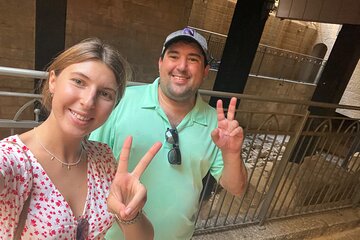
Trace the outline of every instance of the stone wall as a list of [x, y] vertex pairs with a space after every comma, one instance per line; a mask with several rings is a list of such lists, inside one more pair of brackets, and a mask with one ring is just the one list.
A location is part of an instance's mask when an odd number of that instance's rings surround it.
[[[260, 43], [263, 44], [300, 53], [310, 54], [313, 46], [318, 38], [317, 37], [317, 33], [318, 25], [314, 23], [292, 20], [281, 19], [276, 17], [272, 12], [269, 16], [264, 29]], [[227, 35], [231, 22], [236, 3], [236, 1], [231, 1], [215, 0], [211, 1], [195, 0], [194, 1], [189, 20], [189, 25], [202, 29], [222, 34]], [[323, 31], [323, 35], [325, 35], [327, 31]]]
[[[343, 95], [340, 101], [340, 104], [360, 106], [360, 61], [358, 61], [358, 63], [347, 86]], [[337, 112], [349, 117], [356, 118], [360, 119], [360, 111], [358, 110], [354, 110], [338, 109]]]
[[333, 46], [335, 42], [339, 31], [340, 31], [341, 27], [342, 26], [337, 24], [319, 23], [315, 23], [317, 26], [317, 36], [315, 42], [315, 44], [319, 43], [323, 43], [326, 45], [327, 49], [327, 51], [325, 55], [325, 59], [328, 59], [329, 56]]
[[317, 27], [314, 23], [291, 20], [281, 19], [274, 16], [274, 14], [270, 14], [265, 26], [260, 43], [263, 44], [292, 51], [305, 54], [310, 54], [313, 46], [314, 46], [317, 35]]
[[[239, 106], [239, 110], [243, 113], [236, 116], [241, 126], [245, 126], [249, 120], [249, 112], [276, 112], [276, 119], [270, 118], [269, 120], [270, 114], [257, 114], [256, 116], [252, 116], [250, 126], [251, 129], [256, 129], [262, 125], [264, 129], [264, 124], [271, 124], [274, 131], [287, 131], [296, 127], [295, 121], [299, 118], [291, 115], [292, 114], [305, 114], [307, 108], [303, 105], [267, 101], [242, 100]], [[249, 95], [262, 97], [266, 99], [274, 98], [283, 99], [289, 99], [303, 101], [310, 100], [316, 87], [311, 84], [306, 84], [289, 81], [285, 81], [263, 78], [265, 77], [258, 77], [252, 76], [248, 78], [244, 93], [244, 94]]]

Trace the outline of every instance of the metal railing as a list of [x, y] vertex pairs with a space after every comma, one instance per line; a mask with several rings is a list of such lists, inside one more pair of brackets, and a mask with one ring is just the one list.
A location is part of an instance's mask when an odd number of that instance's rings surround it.
[[[312, 56], [291, 51], [270, 46], [262, 44], [259, 44], [250, 70], [250, 74], [256, 76], [264, 76], [279, 79], [291, 80], [292, 81], [310, 83], [317, 83], [326, 64], [326, 60]], [[198, 31], [207, 39], [209, 52], [212, 57], [210, 65], [212, 71], [217, 71], [220, 65], [223, 52], [226, 41], [227, 35], [220, 34], [202, 29], [191, 27]]]
[[[196, 225], [195, 234], [199, 235], [215, 231], [221, 231], [252, 224], [262, 224], [267, 221], [342, 208], [358, 206], [360, 199], [360, 126], [359, 119], [348, 118], [334, 113], [336, 109], [347, 109], [351, 111], [360, 111], [360, 107], [276, 98], [268, 98], [239, 94], [200, 90], [201, 94], [210, 96], [225, 97], [233, 96], [242, 99], [237, 110], [237, 119], [244, 130], [245, 135], [242, 156], [243, 160], [248, 168], [249, 180], [244, 194], [239, 197], [233, 196], [225, 191], [220, 185], [212, 183], [210, 177], [206, 179], [198, 213], [196, 217]], [[13, 119], [0, 121], [0, 129], [24, 128], [30, 128], [40, 123], [35, 119], [30, 119], [25, 123]], [[39, 95], [16, 93], [6, 93], [6, 97], [26, 96], [34, 100], [39, 99]], [[309, 114], [309, 107], [324, 110], [324, 115]], [[20, 69], [13, 69], [5, 75], [12, 75], [19, 73]], [[258, 110], [265, 104], [274, 110]], [[288, 105], [292, 106], [291, 111], [280, 111]], [[19, 109], [33, 106], [29, 103]], [[4, 75], [1, 67], [0, 75]]]

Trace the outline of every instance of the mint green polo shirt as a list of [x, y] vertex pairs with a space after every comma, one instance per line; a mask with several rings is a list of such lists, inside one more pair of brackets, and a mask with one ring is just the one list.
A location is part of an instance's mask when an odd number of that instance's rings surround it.
[[[186, 116], [178, 126], [179, 143], [182, 159], [181, 165], [172, 165], [168, 162], [167, 155], [172, 145], [166, 142], [165, 135], [167, 128], [171, 128], [170, 122], [158, 102], [158, 78], [152, 84], [127, 87], [125, 94], [119, 105], [114, 110], [105, 124], [91, 134], [90, 139], [107, 143], [113, 150], [116, 159], [118, 159], [124, 139], [129, 135], [133, 135], [133, 140], [129, 163], [129, 171], [133, 170], [136, 165], [146, 152], [157, 140], [164, 144], [142, 176], [140, 181], [146, 186], [148, 197], [144, 210], [154, 227], [156, 240], [178, 240], [190, 239], [194, 231], [194, 226], [199, 205], [199, 198], [203, 186], [202, 180], [208, 171], [218, 180], [223, 170], [223, 162], [221, 152], [211, 140], [211, 131], [217, 127], [217, 117], [216, 110], [203, 101], [198, 94], [194, 108]], [[116, 223], [107, 233], [106, 239], [118, 239], [122, 232]]]

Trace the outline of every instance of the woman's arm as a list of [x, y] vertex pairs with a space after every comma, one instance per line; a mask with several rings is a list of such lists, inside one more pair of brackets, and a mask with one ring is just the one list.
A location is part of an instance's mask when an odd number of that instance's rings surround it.
[[5, 182], [4, 177], [2, 173], [0, 173], [0, 193], [4, 190], [5, 186]]
[[163, 145], [159, 142], [154, 144], [139, 162], [131, 173], [128, 172], [128, 161], [132, 142], [132, 138], [128, 137], [124, 143], [120, 154], [118, 166], [115, 176], [111, 185], [109, 194], [107, 201], [108, 211], [114, 213], [126, 240], [145, 240], [154, 238], [154, 230], [152, 225], [145, 215], [142, 213], [142, 209], [145, 204], [147, 197], [147, 191], [144, 185], [142, 185], [139, 179], [152, 159]]
[[117, 218], [117, 222], [122, 230], [123, 233], [126, 239], [126, 240], [130, 240], [134, 239], [135, 240], [139, 239], [144, 240], [153, 240], [154, 238], [154, 230], [152, 225], [146, 216], [141, 212], [137, 215], [133, 221], [129, 221], [125, 222], [118, 219]]

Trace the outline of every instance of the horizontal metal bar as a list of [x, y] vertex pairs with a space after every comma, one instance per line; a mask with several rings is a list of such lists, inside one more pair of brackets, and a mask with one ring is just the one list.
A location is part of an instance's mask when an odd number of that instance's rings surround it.
[[21, 77], [33, 78], [42, 79], [46, 79], [48, 75], [48, 73], [44, 71], [31, 70], [25, 69], [16, 68], [8, 67], [4, 67], [0, 66], [0, 75], [8, 76]]
[[37, 126], [41, 123], [35, 121], [27, 120], [22, 120], [16, 121], [12, 120], [0, 119], [0, 128], [32, 128]]
[[41, 99], [42, 97], [42, 95], [38, 94], [25, 93], [21, 93], [11, 92], [0, 91], [0, 96], [11, 97], [22, 97], [33, 98], [37, 98]]

